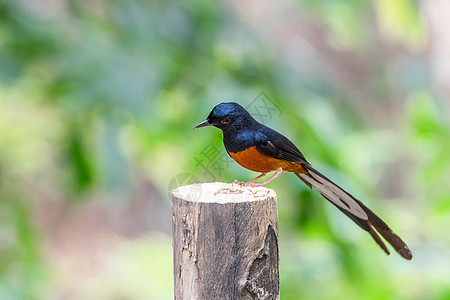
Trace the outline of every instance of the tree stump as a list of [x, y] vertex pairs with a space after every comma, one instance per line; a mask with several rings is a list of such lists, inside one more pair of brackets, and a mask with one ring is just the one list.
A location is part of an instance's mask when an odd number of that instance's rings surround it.
[[261, 187], [243, 187], [239, 185], [220, 183], [205, 183], [179, 187], [172, 192], [173, 234], [174, 278], [175, 299], [279, 299], [278, 219], [276, 194], [273, 190]]

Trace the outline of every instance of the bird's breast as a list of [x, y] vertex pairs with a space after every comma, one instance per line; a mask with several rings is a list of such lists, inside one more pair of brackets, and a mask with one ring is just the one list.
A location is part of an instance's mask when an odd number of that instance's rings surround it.
[[265, 154], [260, 151], [254, 146], [235, 153], [228, 150], [229, 155], [240, 165], [250, 170], [257, 172], [266, 173], [277, 170], [278, 168], [282, 168], [285, 172], [306, 173], [306, 171], [300, 163], [282, 160], [283, 159], [278, 159]]

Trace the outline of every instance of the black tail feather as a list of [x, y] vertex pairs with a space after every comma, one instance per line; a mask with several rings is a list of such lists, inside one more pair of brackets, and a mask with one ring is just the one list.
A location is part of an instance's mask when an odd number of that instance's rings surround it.
[[355, 199], [360, 205], [368, 215], [368, 222], [372, 227], [376, 229], [379, 234], [404, 258], [410, 260], [412, 259], [412, 254], [406, 243], [403, 242], [401, 238], [392, 231], [387, 224], [368, 208], [358, 200]]
[[[355, 222], [359, 226], [370, 234], [377, 244], [389, 255], [390, 253], [386, 246], [380, 237], [379, 234], [403, 257], [408, 260], [412, 260], [412, 255], [407, 245], [390, 229], [388, 225], [367, 207], [362, 203], [323, 175], [309, 165], [305, 165], [305, 168], [309, 171], [307, 174], [299, 174], [295, 173], [298, 177], [310, 187], [313, 187], [318, 190], [318, 187], [314, 186], [314, 184], [321, 184], [311, 176], [309, 172], [314, 172], [314, 173], [333, 185], [344, 193], [357, 203], [360, 207], [367, 215], [367, 219], [363, 219], [351, 213], [350, 211], [343, 208], [338, 205], [324, 193], [321, 193], [323, 197], [333, 204], [347, 216]], [[324, 188], [323, 184], [320, 188]]]

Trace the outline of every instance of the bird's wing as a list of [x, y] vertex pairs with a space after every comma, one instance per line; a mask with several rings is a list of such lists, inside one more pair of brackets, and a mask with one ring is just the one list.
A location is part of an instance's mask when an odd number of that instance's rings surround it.
[[260, 143], [256, 144], [256, 149], [267, 155], [275, 158], [284, 160], [288, 161], [297, 162], [301, 164], [309, 164], [306, 159], [300, 151], [289, 139], [282, 135], [277, 132], [269, 136], [265, 135], [263, 139], [259, 139]]

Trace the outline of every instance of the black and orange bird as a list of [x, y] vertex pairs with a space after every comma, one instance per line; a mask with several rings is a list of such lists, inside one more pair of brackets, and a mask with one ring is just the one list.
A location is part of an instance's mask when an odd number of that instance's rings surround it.
[[[311, 166], [297, 147], [286, 137], [274, 130], [258, 122], [239, 104], [232, 102], [216, 105], [205, 121], [197, 125], [194, 129], [207, 126], [213, 126], [222, 130], [224, 146], [229, 155], [239, 164], [249, 170], [262, 173], [260, 175], [248, 182], [232, 181], [236, 183], [247, 186], [265, 186], [283, 172], [291, 172], [311, 188], [315, 189], [326, 199], [363, 229], [368, 232], [380, 247], [389, 255], [390, 252], [379, 235], [383, 237], [401, 256], [408, 260], [412, 260], [412, 254], [408, 247], [389, 227], [385, 222], [361, 202]], [[271, 177], [262, 183], [255, 183], [255, 181], [272, 171], [276, 171]]]

